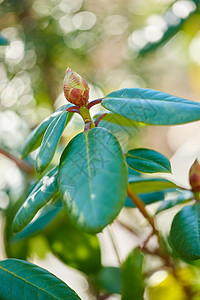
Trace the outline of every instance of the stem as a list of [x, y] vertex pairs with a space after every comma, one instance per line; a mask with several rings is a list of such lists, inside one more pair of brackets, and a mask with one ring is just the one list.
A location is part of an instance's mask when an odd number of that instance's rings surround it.
[[104, 98], [98, 98], [100, 99], [96, 99], [90, 102], [86, 107], [88, 110], [95, 105], [99, 104], [100, 103], [101, 103]]
[[139, 197], [131, 188], [130, 184], [128, 184], [128, 195], [129, 197], [139, 210], [142, 214], [149, 222], [152, 227], [153, 231], [153, 233], [159, 236], [158, 230], [156, 229], [155, 225], [154, 220], [148, 213], [143, 202]]
[[94, 121], [95, 127], [97, 127], [99, 123], [106, 114], [107, 116], [107, 113], [104, 113], [102, 114], [96, 118], [95, 123]]
[[79, 108], [81, 107], [75, 106], [71, 106], [73, 107], [68, 107], [70, 108], [66, 109], [66, 111], [71, 112], [79, 113], [80, 114]]
[[32, 174], [36, 172], [35, 171], [34, 168], [25, 162], [14, 156], [3, 149], [0, 148], [0, 154], [1, 154], [8, 158], [16, 164], [20, 169], [28, 174]]

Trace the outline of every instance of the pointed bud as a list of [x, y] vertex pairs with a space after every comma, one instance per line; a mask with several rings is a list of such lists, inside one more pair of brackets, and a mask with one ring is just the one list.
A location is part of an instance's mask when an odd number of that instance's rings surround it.
[[64, 94], [67, 100], [72, 103], [78, 106], [85, 106], [88, 104], [89, 94], [89, 88], [87, 83], [85, 79], [83, 78], [77, 73], [68, 68], [65, 75], [64, 82]]
[[189, 173], [189, 179], [192, 190], [192, 191], [196, 193], [196, 192], [200, 192], [200, 165], [197, 159], [196, 159], [190, 168]]

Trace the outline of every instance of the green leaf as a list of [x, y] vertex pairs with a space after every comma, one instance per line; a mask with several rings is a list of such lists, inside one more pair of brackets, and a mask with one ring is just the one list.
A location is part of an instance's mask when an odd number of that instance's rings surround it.
[[120, 268], [116, 267], [103, 267], [97, 275], [95, 279], [94, 280], [94, 286], [95, 284], [98, 288], [99, 289], [104, 291], [110, 294], [121, 294], [121, 287], [122, 273]]
[[52, 170], [43, 177], [30, 194], [20, 208], [15, 217], [13, 223], [13, 231], [16, 232], [21, 231], [25, 226], [29, 224], [40, 208], [41, 208], [48, 203], [56, 192], [57, 192], [58, 188], [57, 183], [57, 168], [55, 168]]
[[144, 259], [143, 255], [138, 248], [135, 248], [128, 256], [126, 260], [122, 266], [122, 300], [143, 300], [144, 288], [143, 264], [143, 259]]
[[183, 192], [182, 192], [177, 196], [172, 199], [163, 201], [159, 208], [157, 209], [156, 214], [157, 214], [163, 211], [171, 208], [177, 205], [185, 203], [193, 199], [194, 197], [192, 192], [190, 191], [185, 191]]
[[87, 234], [80, 230], [75, 227], [69, 220], [66, 216], [65, 211], [60, 221], [52, 226], [51, 230], [47, 232], [47, 237], [49, 244], [50, 248], [55, 255], [64, 263], [87, 274], [90, 274], [98, 272], [101, 266], [101, 259], [100, 246], [97, 238], [95, 235]]
[[0, 291], [1, 299], [13, 300], [20, 299], [38, 299], [42, 300], [59, 299], [80, 300], [77, 294], [62, 281], [55, 276], [49, 272], [31, 263], [25, 261], [14, 259], [7, 259], [0, 262]]
[[[108, 123], [115, 125], [121, 126], [124, 127], [130, 127], [134, 128], [135, 127], [137, 129], [141, 127], [145, 127], [146, 125], [146, 124], [133, 121], [116, 113], [108, 112], [106, 112], [106, 116], [105, 114], [101, 120], [100, 119], [99, 125], [100, 127], [104, 127], [106, 128], [108, 127]], [[94, 117], [94, 119], [95, 119], [101, 115], [103, 113], [105, 113], [105, 110], [104, 112], [96, 114]]]
[[189, 260], [195, 260], [200, 258], [200, 203], [196, 203], [195, 205], [187, 206], [180, 211], [176, 215], [173, 220], [170, 235], [171, 241], [173, 246], [178, 253], [185, 258]]
[[130, 175], [129, 178], [129, 182], [131, 186], [131, 187], [135, 192], [140, 194], [154, 192], [166, 190], [171, 190], [177, 188], [176, 184], [168, 180], [159, 178], [147, 178]]
[[142, 148], [137, 148], [139, 149], [129, 150], [126, 156], [126, 161], [129, 167], [130, 167], [137, 171], [147, 173], [165, 172], [170, 173], [171, 171], [171, 166], [169, 160], [164, 156], [156, 151], [148, 149]]
[[59, 115], [61, 115], [64, 110], [65, 110], [72, 105], [65, 105], [61, 107], [58, 110], [48, 117], [33, 130], [28, 137], [21, 151], [21, 158], [23, 159], [31, 152], [39, 147], [42, 141], [43, 136], [45, 131], [51, 122]]
[[62, 112], [62, 113], [55, 117], [48, 127], [44, 135], [41, 146], [36, 158], [35, 166], [36, 170], [38, 173], [42, 173], [44, 171], [51, 161], [53, 157], [60, 139], [63, 131], [65, 127], [71, 118], [69, 114], [71, 114], [69, 112], [65, 111]]
[[115, 91], [109, 94], [105, 97], [101, 103], [105, 108], [113, 112], [121, 115], [131, 120], [145, 123], [155, 125], [173, 125], [186, 123], [199, 120], [200, 118], [200, 104], [196, 102], [184, 99], [168, 94], [158, 91], [150, 89], [130, 88]]
[[94, 233], [99, 232], [107, 225], [111, 223], [118, 214], [123, 206], [127, 192], [127, 169], [124, 157], [118, 141], [112, 134], [105, 129], [101, 128], [94, 128], [85, 133], [81, 133], [71, 140], [67, 146], [61, 157], [61, 161], [59, 167], [58, 178], [59, 188], [67, 211], [70, 217], [77, 226], [87, 232]]

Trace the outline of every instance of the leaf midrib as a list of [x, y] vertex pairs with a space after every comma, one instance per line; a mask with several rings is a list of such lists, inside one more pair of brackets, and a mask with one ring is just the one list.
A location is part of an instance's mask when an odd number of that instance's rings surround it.
[[31, 282], [28, 281], [14, 273], [9, 270], [4, 268], [1, 266], [0, 265], [0, 269], [2, 269], [4, 271], [9, 273], [15, 277], [16, 277], [21, 280], [31, 285], [40, 290], [53, 297], [56, 299], [60, 300], [60, 298], [58, 298], [49, 292], [40, 287], [37, 286]]

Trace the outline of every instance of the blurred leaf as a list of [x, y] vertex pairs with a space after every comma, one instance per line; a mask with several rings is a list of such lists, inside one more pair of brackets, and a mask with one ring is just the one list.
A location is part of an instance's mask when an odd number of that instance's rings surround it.
[[61, 107], [58, 110], [48, 117], [35, 128], [30, 134], [26, 140], [24, 145], [21, 151], [21, 158], [23, 159], [31, 152], [39, 147], [42, 141], [43, 136], [45, 131], [51, 122], [57, 117], [61, 115], [63, 111], [67, 109], [71, 105], [65, 105]]
[[130, 167], [137, 171], [147, 173], [154, 173], [159, 172], [170, 173], [171, 171], [171, 166], [169, 160], [164, 156], [156, 151], [148, 149], [140, 148], [137, 149], [129, 150], [126, 156], [126, 161], [129, 166]]
[[184, 291], [183, 287], [180, 282], [179, 283], [175, 277], [171, 274], [167, 274], [169, 275], [162, 281], [159, 284], [148, 287], [148, 299], [151, 300], [164, 300], [168, 299], [173, 300], [186, 300], [188, 299], [185, 294]]
[[13, 231], [16, 232], [20, 231], [31, 221], [38, 211], [41, 208], [49, 202], [58, 189], [57, 184], [57, 168], [55, 168], [49, 172], [42, 178], [22, 205], [16, 215], [14, 219], [13, 226]]
[[63, 198], [64, 204], [70, 217], [77, 226], [86, 232], [93, 233], [99, 232], [107, 225], [111, 223], [118, 214], [123, 206], [127, 192], [127, 169], [122, 151], [116, 138], [109, 132], [102, 128], [94, 128], [85, 133], [81, 133], [71, 140], [67, 146], [61, 157], [58, 176], [60, 192]]
[[[138, 195], [144, 203], [146, 205], [152, 204], [152, 203], [160, 201], [164, 199], [165, 195], [165, 193], [161, 191], [162, 192], [155, 192], [151, 193], [141, 194]], [[128, 196], [127, 196], [124, 207], [132, 207], [132, 208], [136, 207], [135, 205]]]
[[100, 269], [101, 265], [101, 259], [100, 246], [97, 237], [94, 235], [90, 235], [83, 232], [76, 228], [68, 219], [65, 213], [61, 221], [54, 225], [51, 230], [47, 232], [47, 238], [49, 242], [49, 245], [52, 251], [62, 262], [87, 274], [96, 273]]
[[190, 191], [184, 191], [179, 194], [179, 195], [174, 198], [170, 200], [167, 200], [163, 201], [159, 208], [157, 209], [156, 214], [157, 214], [163, 211], [171, 208], [177, 205], [182, 204], [193, 199], [193, 193]]
[[122, 300], [143, 300], [144, 289], [145, 285], [144, 286], [143, 265], [143, 259], [144, 259], [143, 255], [139, 249], [135, 248], [128, 256], [122, 266]]
[[122, 273], [120, 268], [116, 267], [103, 267], [97, 275], [94, 280], [94, 283], [99, 289], [104, 291], [110, 294], [121, 294], [121, 287]]
[[70, 113], [65, 110], [58, 115], [52, 120], [47, 129], [44, 135], [41, 146], [36, 158], [35, 168], [38, 173], [42, 173], [44, 171], [51, 161], [53, 157], [65, 126], [67, 125], [71, 118], [72, 113]]
[[8, 259], [0, 262], [0, 279], [1, 277], [0, 294], [2, 299], [14, 300], [15, 299], [39, 299], [43, 300], [50, 299], [65, 299], [76, 300], [80, 299], [74, 291], [70, 288], [63, 282], [55, 276], [47, 271], [28, 262], [14, 259]]
[[131, 186], [131, 187], [135, 192], [139, 194], [146, 193], [156, 192], [166, 190], [170, 190], [175, 189], [178, 187], [174, 183], [168, 180], [159, 178], [147, 178], [130, 175], [129, 178], [129, 182]]
[[1, 33], [0, 34], [0, 46], [2, 46], [9, 45], [9, 41], [4, 37], [3, 37]]
[[[160, 36], [154, 41], [149, 41], [147, 40], [144, 46], [140, 48], [139, 47], [138, 53], [141, 54], [145, 54], [151, 51], [156, 49], [160, 46], [165, 44], [168, 41], [180, 30], [182, 26], [189, 17], [197, 10], [197, 6], [199, 2], [198, 0], [191, 0], [187, 1], [175, 1], [169, 9], [170, 10], [167, 10], [163, 16], [160, 16], [160, 23], [166, 24], [164, 28], [159, 28], [159, 24], [151, 25], [154, 27], [155, 33], [157, 29], [158, 36], [159, 34]], [[144, 33], [146, 28], [144, 28], [141, 33], [142, 37]], [[153, 32], [152, 35], [154, 34]]]
[[105, 108], [115, 113], [117, 113], [131, 120], [145, 123], [155, 125], [173, 125], [186, 123], [199, 120], [200, 118], [200, 103], [184, 99], [168, 94], [158, 91], [150, 89], [131, 88], [127, 88], [112, 92], [105, 97], [101, 103]]
[[199, 244], [200, 236], [200, 226], [199, 228], [200, 220], [200, 203], [196, 203], [195, 205], [187, 206], [182, 209], [176, 215], [173, 220], [170, 233], [170, 236], [172, 244], [175, 249], [180, 255], [189, 260], [194, 260], [200, 258], [200, 242]]

